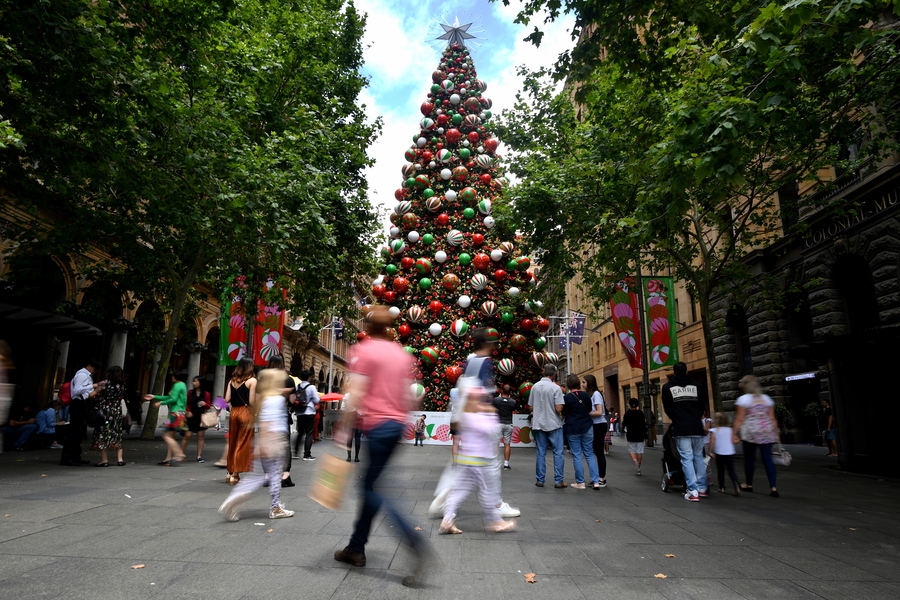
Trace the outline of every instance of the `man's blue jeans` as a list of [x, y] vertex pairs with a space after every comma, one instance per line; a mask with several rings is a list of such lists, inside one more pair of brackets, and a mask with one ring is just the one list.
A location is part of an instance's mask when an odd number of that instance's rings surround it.
[[573, 456], [576, 483], [584, 483], [584, 470], [582, 456], [587, 460], [591, 483], [597, 483], [600, 479], [599, 471], [597, 462], [593, 447], [594, 433], [591, 427], [584, 434], [568, 434], [569, 446], [572, 452]]
[[684, 437], [675, 437], [676, 444], [681, 460], [682, 469], [686, 482], [686, 489], [690, 491], [708, 490], [708, 483], [706, 475], [706, 466], [703, 457], [704, 436], [686, 436]]
[[6, 426], [2, 428], [3, 435], [18, 436], [16, 440], [12, 443], [15, 448], [24, 448], [38, 430], [38, 426], [35, 424], [23, 424], [25, 425], [13, 426]]
[[562, 483], [564, 474], [563, 439], [562, 427], [551, 431], [533, 430], [537, 450], [536, 457], [536, 480], [541, 483], [544, 483], [546, 474], [546, 455], [548, 443], [552, 446], [553, 453], [554, 475], [555, 483]]
[[416, 536], [413, 527], [403, 518], [391, 499], [381, 496], [375, 489], [375, 483], [382, 474], [392, 454], [397, 448], [405, 423], [394, 421], [388, 421], [367, 432], [369, 462], [364, 476], [363, 499], [361, 510], [348, 546], [354, 552], [364, 552], [374, 518], [383, 506], [396, 524], [401, 533], [413, 548], [419, 548], [423, 546], [421, 538]]

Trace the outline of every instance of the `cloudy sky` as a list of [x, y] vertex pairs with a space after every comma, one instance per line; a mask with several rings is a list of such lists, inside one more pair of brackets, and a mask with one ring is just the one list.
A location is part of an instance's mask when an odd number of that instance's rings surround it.
[[[369, 153], [377, 162], [368, 172], [370, 202], [387, 210], [395, 205], [394, 192], [402, 181], [400, 169], [405, 162], [403, 154], [410, 145], [412, 135], [419, 132], [420, 108], [431, 85], [430, 75], [437, 67], [443, 46], [428, 41], [441, 33], [436, 21], [453, 23], [458, 16], [460, 23], [475, 22], [469, 31], [482, 39], [470, 40], [481, 45], [470, 44], [479, 78], [488, 83], [485, 95], [492, 100], [495, 115], [512, 106], [515, 96], [521, 85], [515, 69], [523, 63], [535, 68], [552, 64], [558, 55], [572, 46], [570, 33], [572, 20], [568, 18], [545, 28], [546, 34], [540, 48], [521, 40], [534, 28], [513, 23], [522, 0], [513, 0], [507, 8], [500, 1], [476, 0], [459, 0], [455, 3], [432, 0], [355, 0], [357, 8], [368, 15], [364, 42], [365, 72], [370, 78], [370, 85], [361, 95], [370, 118], [383, 117], [383, 134], [369, 147]], [[390, 226], [385, 219], [385, 230]]]

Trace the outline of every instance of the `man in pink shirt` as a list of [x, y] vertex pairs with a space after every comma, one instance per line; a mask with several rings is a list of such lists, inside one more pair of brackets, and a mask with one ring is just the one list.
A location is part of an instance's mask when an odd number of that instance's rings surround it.
[[368, 441], [369, 461], [364, 477], [363, 502], [348, 545], [334, 554], [336, 560], [360, 567], [366, 564], [365, 548], [374, 518], [382, 507], [391, 515], [401, 533], [412, 548], [415, 562], [411, 575], [403, 578], [403, 586], [418, 587], [422, 585], [426, 561], [431, 553], [422, 537], [416, 535], [414, 529], [396, 508], [392, 499], [380, 495], [375, 489], [375, 483], [385, 468], [403, 433], [408, 413], [416, 408], [411, 388], [415, 364], [413, 357], [391, 339], [386, 330], [395, 321], [385, 306], [375, 306], [368, 316], [367, 338], [357, 346], [350, 361], [351, 374], [347, 412], [359, 410], [365, 413], [364, 429]]

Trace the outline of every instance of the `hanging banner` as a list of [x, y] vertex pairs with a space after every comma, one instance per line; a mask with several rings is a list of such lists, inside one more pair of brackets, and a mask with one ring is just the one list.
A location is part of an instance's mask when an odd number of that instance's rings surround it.
[[273, 356], [280, 355], [283, 336], [284, 318], [284, 312], [277, 305], [264, 305], [260, 301], [260, 309], [254, 329], [253, 348], [254, 364], [264, 366], [268, 364], [268, 360]]
[[222, 313], [220, 317], [219, 360], [219, 365], [232, 366], [237, 365], [239, 360], [245, 355], [247, 348], [246, 344], [247, 336], [246, 312], [242, 301], [239, 296], [226, 292], [222, 299]]
[[673, 365], [678, 362], [677, 331], [677, 317], [675, 309], [675, 292], [672, 277], [649, 277], [643, 280], [643, 292], [647, 321], [646, 331], [649, 339], [649, 366], [651, 370]]
[[572, 315], [570, 326], [570, 335], [569, 339], [572, 344], [582, 344], [584, 332], [585, 327], [586, 315], [575, 312]]
[[643, 368], [641, 348], [641, 330], [638, 315], [638, 295], [634, 292], [634, 279], [624, 279], [614, 284], [615, 291], [610, 299], [611, 312], [616, 333], [632, 368]]

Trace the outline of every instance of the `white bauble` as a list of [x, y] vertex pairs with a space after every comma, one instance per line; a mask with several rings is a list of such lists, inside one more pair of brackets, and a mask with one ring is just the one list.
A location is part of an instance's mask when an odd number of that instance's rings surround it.
[[470, 145], [470, 141], [469, 143], [468, 139], [466, 139], [462, 141], [461, 145], [465, 147], [469, 147]]
[[483, 219], [483, 223], [485, 227], [489, 229], [493, 227], [495, 223], [494, 217], [488, 216]]
[[459, 297], [458, 301], [458, 305], [462, 308], [468, 308], [471, 304], [471, 298], [467, 295], [463, 295]]
[[381, 276], [380, 274], [380, 276], [376, 278], [373, 282], [373, 286], [380, 285], [384, 282], [384, 276]]
[[398, 237], [400, 233], [400, 229], [398, 227], [394, 226], [390, 228], [390, 235], [393, 239], [394, 238]]
[[429, 168], [433, 169], [436, 167], [436, 163], [435, 161], [431, 161], [429, 164]]
[[442, 251], [437, 251], [434, 256], [436, 261], [439, 263], [443, 263], [447, 260], [447, 256], [446, 252]]
[[437, 129], [437, 132], [442, 135], [445, 133], [445, 129], [442, 127], [441, 127]]
[[475, 150], [479, 153], [484, 153], [485, 151], [484, 147], [482, 146], [477, 146], [479, 147]]
[[460, 103], [461, 102], [461, 98], [459, 94], [452, 94], [449, 99], [450, 103], [456, 105]]
[[499, 249], [495, 249], [491, 251], [490, 256], [493, 261], [498, 262], [503, 258], [503, 254], [501, 250]]
[[518, 287], [512, 287], [507, 290], [507, 293], [511, 296], [515, 296], [519, 295], [520, 291]]
[[[452, 175], [452, 171], [447, 168], [443, 168], [440, 173], [440, 177], [444, 180], [449, 180]], [[447, 195], [447, 199], [450, 200], [449, 193], [448, 191]], [[454, 194], [454, 198], [453, 198], [455, 201], [455, 192]]]
[[389, 314], [395, 319], [399, 317], [401, 312], [399, 308], [395, 306], [392, 306], [389, 310]]
[[423, 147], [427, 144], [427, 140], [425, 137], [421, 137], [417, 139], [416, 143], [419, 148]]
[[410, 231], [407, 236], [408, 240], [410, 243], [414, 243], [418, 242], [420, 238], [420, 234], [416, 231]]
[[[445, 198], [449, 201], [452, 202], [456, 201], [457, 197], [457, 192], [453, 190], [447, 190], [445, 194]], [[443, 178], [443, 171], [441, 175]]]
[[432, 323], [429, 327], [429, 334], [434, 337], [437, 337], [441, 335], [443, 328], [439, 323]]

